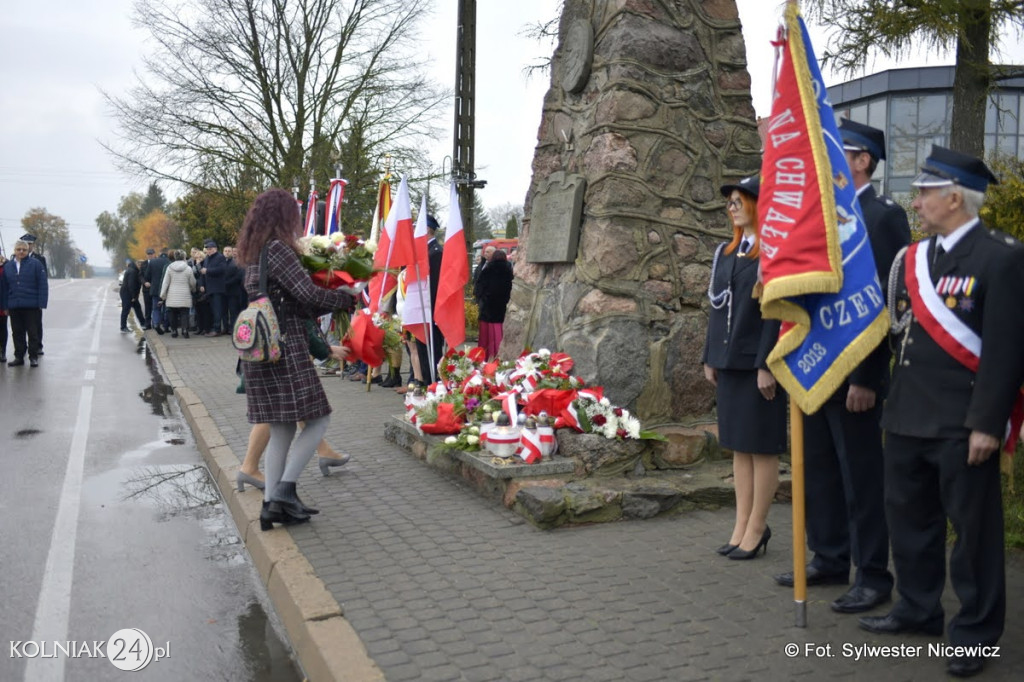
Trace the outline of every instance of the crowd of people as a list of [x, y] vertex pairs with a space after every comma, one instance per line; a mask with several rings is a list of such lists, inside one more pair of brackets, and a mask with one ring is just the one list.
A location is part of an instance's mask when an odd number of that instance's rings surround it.
[[123, 334], [130, 331], [127, 325], [130, 314], [134, 311], [140, 326], [145, 330], [153, 329], [159, 334], [170, 332], [173, 337], [190, 338], [190, 333], [210, 337], [230, 334], [238, 314], [247, 304], [247, 296], [243, 287], [243, 271], [234, 258], [235, 248], [227, 245], [222, 254], [214, 240], [206, 239], [202, 250], [193, 247], [188, 255], [182, 250], [161, 249], [159, 255], [153, 247], [146, 249], [147, 259], [140, 261], [127, 258], [120, 291], [122, 309], [120, 329]]
[[[892, 601], [894, 587], [899, 598], [886, 615], [862, 615], [858, 626], [875, 634], [947, 634], [951, 644], [960, 648], [947, 661], [947, 673], [962, 678], [978, 674], [1003, 632], [1006, 597], [999, 450], [1011, 432], [1010, 413], [1024, 407], [1024, 303], [1018, 294], [1024, 286], [1024, 246], [982, 224], [978, 216], [989, 184], [998, 181], [982, 160], [935, 145], [912, 185], [918, 190], [912, 206], [927, 237], [913, 246], [906, 212], [891, 199], [875, 194], [870, 179], [885, 155], [884, 131], [843, 119], [840, 131], [882, 288], [888, 300], [892, 333], [852, 373], [820, 410], [804, 417], [807, 543], [814, 556], [806, 567], [806, 585], [851, 585], [830, 607], [838, 613], [862, 614]], [[709, 291], [710, 313], [704, 356], [704, 375], [717, 387], [719, 442], [732, 451], [737, 517], [731, 538], [716, 551], [729, 559], [754, 559], [772, 537], [766, 519], [778, 482], [778, 455], [786, 450], [784, 399], [765, 363], [778, 335], [778, 322], [763, 319], [753, 296], [759, 240], [756, 227], [757, 176], [722, 187], [735, 235], [716, 250]], [[941, 600], [946, 578], [947, 518], [955, 538], [947, 567], [961, 607], [947, 625]], [[793, 571], [774, 576], [779, 586], [794, 586]], [[895, 576], [889, 570], [890, 547]]]

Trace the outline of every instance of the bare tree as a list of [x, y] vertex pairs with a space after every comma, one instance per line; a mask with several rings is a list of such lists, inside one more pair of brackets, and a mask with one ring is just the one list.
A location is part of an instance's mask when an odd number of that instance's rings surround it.
[[429, 0], [185, 0], [138, 0], [135, 7], [135, 23], [149, 30], [159, 49], [145, 60], [145, 73], [126, 98], [105, 95], [121, 126], [119, 145], [107, 145], [125, 170], [183, 183], [187, 186], [233, 194], [273, 185], [288, 187], [312, 175], [325, 185], [353, 127], [360, 129], [362, 154], [380, 160], [387, 152], [399, 159], [418, 159], [423, 153], [420, 144], [430, 136], [447, 96], [424, 79], [415, 25], [429, 6]]

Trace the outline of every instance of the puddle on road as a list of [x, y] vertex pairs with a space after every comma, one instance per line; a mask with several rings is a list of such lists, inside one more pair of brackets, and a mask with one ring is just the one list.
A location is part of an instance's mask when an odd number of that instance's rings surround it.
[[170, 416], [172, 412], [169, 401], [173, 394], [173, 389], [169, 384], [165, 383], [157, 361], [144, 337], [139, 343], [137, 351], [144, 358], [152, 380], [151, 384], [142, 390], [139, 394], [143, 401], [150, 405], [154, 415], [165, 417]]

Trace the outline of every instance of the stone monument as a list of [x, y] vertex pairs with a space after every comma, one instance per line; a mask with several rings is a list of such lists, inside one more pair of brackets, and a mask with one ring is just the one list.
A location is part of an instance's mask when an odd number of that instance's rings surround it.
[[685, 424], [710, 412], [715, 392], [704, 379], [701, 363], [707, 317], [707, 288], [714, 246], [731, 235], [719, 186], [760, 169], [760, 147], [737, 8], [733, 0], [565, 0], [535, 155], [501, 357], [515, 357], [525, 346], [565, 351], [576, 360], [575, 374], [604, 387], [611, 402], [630, 407], [650, 427]]

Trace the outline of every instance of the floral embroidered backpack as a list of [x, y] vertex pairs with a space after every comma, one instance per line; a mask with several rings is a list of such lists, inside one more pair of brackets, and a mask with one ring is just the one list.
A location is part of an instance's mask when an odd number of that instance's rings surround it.
[[255, 299], [249, 302], [248, 307], [239, 314], [233, 329], [232, 342], [243, 362], [278, 362], [282, 356], [281, 344], [283, 340], [277, 316], [268, 293], [267, 276], [267, 245], [261, 251], [259, 268], [260, 272], [259, 290]]

